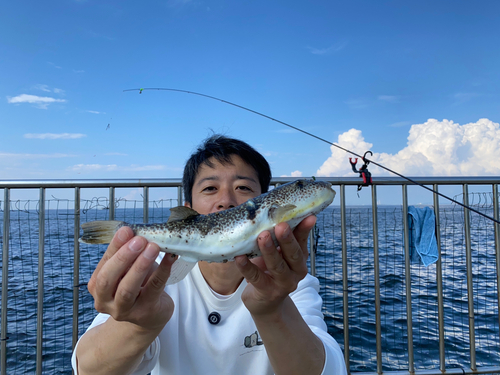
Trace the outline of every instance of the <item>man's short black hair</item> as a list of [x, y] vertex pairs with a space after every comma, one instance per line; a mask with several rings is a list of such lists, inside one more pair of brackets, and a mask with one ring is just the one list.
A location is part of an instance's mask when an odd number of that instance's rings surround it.
[[272, 177], [270, 167], [266, 159], [252, 147], [243, 141], [231, 138], [218, 134], [214, 134], [203, 142], [191, 156], [186, 163], [182, 182], [185, 201], [192, 205], [192, 189], [200, 166], [204, 164], [213, 168], [213, 164], [209, 159], [213, 157], [221, 164], [226, 164], [231, 162], [231, 155], [237, 155], [257, 172], [262, 193], [267, 192]]

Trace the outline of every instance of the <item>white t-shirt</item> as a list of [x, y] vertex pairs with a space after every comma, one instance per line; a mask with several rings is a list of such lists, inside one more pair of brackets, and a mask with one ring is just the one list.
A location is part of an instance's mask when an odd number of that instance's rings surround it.
[[[233, 295], [223, 298], [217, 297], [206, 282], [197, 264], [190, 273], [179, 283], [166, 286], [165, 290], [171, 297], [176, 305], [173, 316], [159, 335], [144, 354], [142, 362], [133, 374], [138, 375], [151, 373], [153, 375], [272, 375], [273, 371], [264, 346], [251, 316], [241, 300], [241, 295], [248, 282], [244, 280]], [[306, 323], [324, 344], [326, 359], [322, 375], [345, 375], [346, 371], [342, 352], [336, 341], [329, 335], [321, 312], [322, 300], [318, 293], [319, 281], [308, 274], [299, 284], [296, 290], [290, 295]], [[99, 313], [88, 330], [106, 321], [109, 315]], [[210, 324], [208, 317], [213, 312], [220, 314], [219, 324]], [[77, 374], [75, 349], [72, 358], [73, 369]]]

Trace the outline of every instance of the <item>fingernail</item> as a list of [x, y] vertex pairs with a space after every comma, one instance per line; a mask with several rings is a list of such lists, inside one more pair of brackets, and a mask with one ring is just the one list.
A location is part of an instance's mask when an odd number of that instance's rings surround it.
[[128, 240], [127, 230], [125, 229], [120, 228], [118, 231], [118, 239], [123, 242], [126, 242], [127, 238]]
[[157, 258], [159, 252], [157, 249], [157, 247], [152, 244], [148, 244], [144, 252], [143, 251], [143, 256], [147, 259], [152, 260]]
[[259, 240], [263, 242], [263, 245], [267, 248], [271, 247], [273, 243], [271, 237], [271, 236], [266, 234], [266, 235], [259, 237]]
[[238, 263], [242, 266], [245, 266], [248, 262], [248, 258], [246, 257], [242, 257], [238, 259]]
[[129, 244], [129, 249], [134, 252], [139, 252], [143, 247], [143, 243], [142, 239], [135, 237], [137, 238], [132, 239], [130, 243]]

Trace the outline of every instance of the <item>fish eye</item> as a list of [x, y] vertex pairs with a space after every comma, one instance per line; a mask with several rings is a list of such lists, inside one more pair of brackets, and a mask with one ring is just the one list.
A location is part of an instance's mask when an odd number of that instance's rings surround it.
[[297, 180], [296, 185], [297, 183], [297, 187], [301, 188], [305, 185], [304, 184], [303, 180]]

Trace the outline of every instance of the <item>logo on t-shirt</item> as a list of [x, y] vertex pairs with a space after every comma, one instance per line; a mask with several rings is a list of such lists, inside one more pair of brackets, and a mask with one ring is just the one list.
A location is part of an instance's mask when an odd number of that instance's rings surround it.
[[251, 348], [258, 345], [263, 345], [263, 343], [260, 339], [259, 336], [258, 331], [255, 331], [255, 333], [245, 337], [244, 342], [244, 346], [248, 348]]

